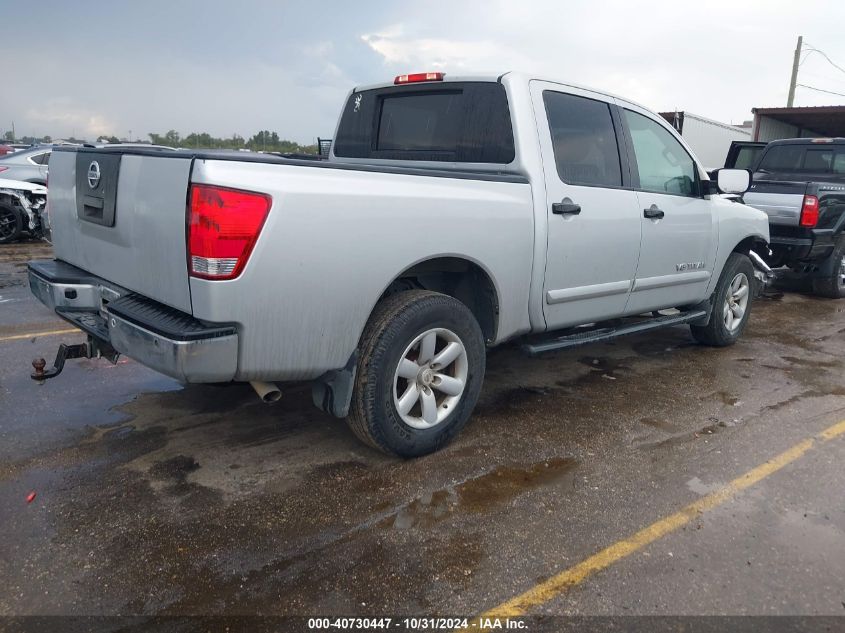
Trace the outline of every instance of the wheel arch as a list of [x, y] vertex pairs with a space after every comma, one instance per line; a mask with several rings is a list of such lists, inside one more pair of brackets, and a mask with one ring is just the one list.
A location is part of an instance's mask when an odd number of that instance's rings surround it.
[[488, 343], [494, 342], [497, 336], [500, 299], [500, 291], [494, 277], [484, 265], [473, 258], [456, 254], [442, 254], [421, 259], [409, 265], [386, 284], [369, 313], [371, 314], [377, 304], [386, 297], [401, 291], [416, 288], [430, 290], [448, 295], [464, 303], [476, 318]]
[[764, 253], [768, 253], [768, 240], [763, 235], [757, 234], [753, 234], [747, 236], [738, 242], [731, 251], [747, 255], [750, 250], [754, 250], [760, 248], [765, 249]]
[[[477, 260], [461, 255], [443, 254], [422, 259], [409, 265], [386, 283], [367, 313], [367, 318], [359, 334], [359, 339], [364, 333], [366, 325], [379, 303], [386, 297], [406, 290], [423, 289], [441, 292], [464, 303], [475, 316], [488, 343], [495, 341], [497, 336], [500, 292], [492, 274]], [[339, 418], [346, 417], [349, 411], [356, 372], [359, 342], [345, 367], [327, 372], [312, 382], [312, 400], [318, 408]]]

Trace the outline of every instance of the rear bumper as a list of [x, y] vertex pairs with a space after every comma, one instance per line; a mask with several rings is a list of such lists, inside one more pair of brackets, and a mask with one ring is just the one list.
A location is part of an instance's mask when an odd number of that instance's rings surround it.
[[770, 247], [776, 257], [780, 258], [786, 263], [806, 263], [822, 261], [829, 257], [833, 249], [835, 242], [833, 231], [825, 229], [809, 229], [795, 232], [800, 235], [788, 235], [780, 234], [773, 227], [770, 242]]
[[183, 382], [194, 383], [231, 381], [237, 372], [238, 334], [234, 325], [202, 322], [187, 314], [126, 290], [58, 260], [30, 262], [28, 268], [29, 284], [33, 294], [61, 317], [99, 340], [109, 343], [114, 349], [153, 369]]

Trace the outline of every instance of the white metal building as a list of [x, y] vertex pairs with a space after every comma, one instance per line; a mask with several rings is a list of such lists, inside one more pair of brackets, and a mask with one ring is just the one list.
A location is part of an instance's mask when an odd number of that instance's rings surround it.
[[705, 168], [709, 170], [723, 166], [732, 141], [750, 141], [752, 136], [750, 129], [718, 122], [687, 111], [678, 111], [674, 112], [660, 112], [661, 116], [674, 126], [693, 150]]

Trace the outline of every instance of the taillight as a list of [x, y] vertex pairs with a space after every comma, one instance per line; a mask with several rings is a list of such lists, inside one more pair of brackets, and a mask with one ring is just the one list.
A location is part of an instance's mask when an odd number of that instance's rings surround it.
[[189, 269], [192, 276], [204, 279], [224, 280], [236, 278], [243, 270], [251, 253], [266, 219], [271, 203], [270, 195], [206, 185], [194, 184], [191, 188], [188, 212], [188, 245]]
[[799, 224], [803, 227], [814, 227], [817, 225], [819, 218], [819, 202], [817, 197], [813, 195], [804, 195]]
[[444, 77], [445, 73], [441, 72], [431, 72], [427, 73], [418, 73], [396, 76], [394, 82], [395, 85], [432, 81], [442, 81]]
[[0, 172], [1, 172], [5, 171], [9, 169], [9, 167], [4, 166], [0, 166]]

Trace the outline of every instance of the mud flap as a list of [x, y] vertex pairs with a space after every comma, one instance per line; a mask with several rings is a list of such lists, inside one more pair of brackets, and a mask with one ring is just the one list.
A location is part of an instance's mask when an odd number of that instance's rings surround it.
[[[834, 276], [838, 270], [839, 260], [834, 259], [834, 254], [836, 249], [834, 245], [833, 250], [829, 256], [823, 260], [811, 274], [812, 278], [829, 278]], [[838, 239], [845, 239], [841, 235]], [[837, 244], [836, 240], [833, 244]]]
[[314, 381], [312, 385], [312, 399], [315, 406], [325, 412], [340, 418], [346, 418], [349, 412], [356, 373], [358, 355], [356, 350], [352, 355], [344, 368], [327, 372]]

